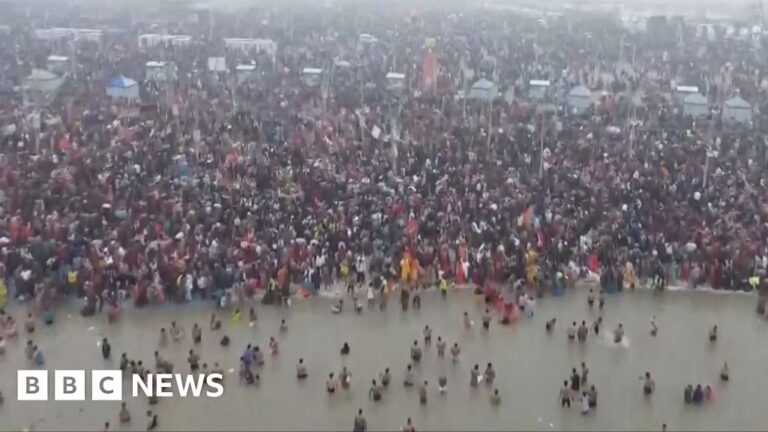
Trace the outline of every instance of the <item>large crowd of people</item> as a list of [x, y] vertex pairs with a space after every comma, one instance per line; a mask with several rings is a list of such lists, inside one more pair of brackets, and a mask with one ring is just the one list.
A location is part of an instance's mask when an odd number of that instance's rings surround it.
[[[265, 7], [234, 15], [216, 11], [155, 10], [126, 23], [77, 15], [8, 11], [0, 35], [0, 309], [11, 298], [28, 303], [47, 325], [62, 297], [84, 298], [83, 316], [106, 312], [113, 322], [128, 302], [137, 307], [202, 298], [230, 308], [234, 324], [249, 307], [249, 323], [257, 320], [249, 299], [259, 296], [263, 303], [288, 304], [297, 297], [350, 293], [354, 311], [386, 307], [388, 296], [397, 289], [402, 309], [421, 307], [421, 288], [471, 287], [509, 323], [523, 310], [532, 318], [538, 296], [563, 294], [588, 272], [600, 277], [587, 299], [602, 311], [607, 293], [646, 287], [682, 286], [759, 292], [758, 312], [764, 315], [768, 265], [768, 144], [763, 140], [768, 87], [765, 62], [768, 41], [759, 28], [736, 29], [671, 20], [646, 31], [630, 30], [614, 17], [597, 14], [564, 15], [474, 8], [444, 10], [311, 4], [305, 8]], [[564, 407], [580, 396], [585, 414], [598, 405], [585, 363], [564, 385], [560, 399]], [[65, 53], [57, 89], [32, 87], [28, 77]], [[242, 380], [257, 386], [264, 353], [249, 345], [240, 359]], [[113, 76], [136, 77], [140, 91], [136, 97], [112, 97], [104, 91]], [[493, 405], [501, 403], [492, 363], [469, 370], [472, 387], [485, 379]], [[76, 38], [71, 30], [55, 37], [41, 29], [99, 26], [98, 40]], [[681, 84], [703, 95], [705, 109], [691, 113], [680, 93]], [[369, 397], [379, 401], [391, 378], [389, 368], [372, 381]], [[234, 49], [223, 40], [236, 37], [258, 38], [261, 49]], [[568, 329], [568, 340], [584, 343], [591, 330], [585, 321]], [[408, 364], [404, 384], [416, 387], [422, 405], [427, 403], [427, 382], [417, 383]], [[711, 399], [701, 385], [684, 389], [686, 403]], [[136, 41], [150, 33], [190, 35], [147, 45]], [[728, 113], [728, 101], [735, 96], [752, 108], [736, 117]], [[568, 97], [577, 85], [588, 89], [589, 103], [577, 106]], [[329, 394], [350, 380], [346, 368], [326, 382]], [[45, 362], [42, 352], [30, 339], [25, 356], [39, 366]], [[14, 317], [2, 310], [4, 337], [17, 336]], [[151, 75], [144, 69], [149, 61], [166, 62], [166, 75]], [[142, 365], [123, 354], [120, 368], [142, 374]], [[642, 390], [650, 397], [656, 384], [646, 372]], [[419, 363], [423, 349], [414, 340], [410, 361]], [[200, 356], [189, 350], [191, 371], [200, 370]], [[364, 431], [368, 425], [360, 409], [353, 428]], [[184, 336], [174, 322], [168, 331], [175, 342]], [[297, 379], [307, 377], [307, 364], [298, 360]], [[447, 342], [437, 337], [437, 356], [443, 358]], [[424, 327], [424, 348], [431, 346], [432, 328]], [[105, 360], [112, 350], [106, 337], [100, 346]], [[199, 345], [202, 330], [195, 324], [191, 340]], [[455, 365], [461, 349], [454, 343], [449, 351]], [[487, 309], [480, 320], [487, 331], [492, 317]], [[622, 343], [623, 327], [618, 323], [613, 342]], [[25, 322], [27, 334], [34, 333], [35, 316]], [[276, 355], [279, 342], [271, 337], [269, 350]], [[158, 370], [169, 365], [155, 352]], [[158, 425], [157, 415], [149, 413], [150, 429]], [[214, 314], [210, 331], [223, 328]], [[224, 56], [224, 69], [208, 67]], [[446, 391], [446, 377], [440, 376], [437, 388]], [[554, 317], [545, 324], [548, 333], [556, 327]], [[343, 297], [331, 311], [343, 313]], [[119, 420], [131, 418], [124, 404]], [[603, 319], [591, 324], [597, 336]], [[503, 287], [516, 288], [512, 299]], [[474, 326], [466, 313], [463, 325]]]
[[[766, 82], [762, 74], [763, 33], [728, 32], [670, 21], [671, 42], [649, 32], [631, 32], [605, 16], [546, 16], [536, 19], [511, 13], [412, 11], [399, 7], [374, 13], [359, 7], [317, 7], [305, 10], [263, 9], [252, 12], [254, 19], [224, 21], [217, 13], [197, 14], [198, 19], [165, 22], [163, 32], [191, 34], [188, 42], [137, 46], [138, 35], [162, 25], [149, 18], [129, 25], [106, 22], [100, 41], [39, 40], [35, 28], [81, 24], [82, 17], [9, 17], [8, 32], [1, 35], [4, 93], [0, 200], [1, 268], [3, 295], [32, 300], [42, 313], [68, 292], [88, 299], [83, 312], [90, 315], [105, 305], [115, 315], [124, 300], [140, 305], [204, 297], [228, 304], [266, 291], [267, 302], [292, 295], [299, 286], [303, 295], [319, 294], [337, 282], [413, 289], [449, 283], [484, 287], [517, 282], [537, 293], [560, 292], [587, 269], [599, 274], [602, 290], [609, 292], [650, 284], [661, 290], [668, 284], [766, 290], [768, 189], [763, 173], [768, 156], [762, 137]], [[165, 79], [140, 79], [140, 99], [109, 98], [104, 91], [107, 80], [117, 74], [142, 78], [147, 60], [163, 60], [174, 67]], [[63, 50], [70, 55], [61, 88], [51, 94], [26, 88], [24, 77]], [[676, 84], [698, 85], [709, 111], [697, 117], [686, 115], [676, 96]], [[238, 35], [274, 40], [276, 52], [226, 50], [220, 40]], [[253, 76], [244, 80], [207, 68], [208, 57], [225, 56], [228, 68], [241, 62], [256, 66]], [[725, 117], [724, 101], [737, 94], [754, 107], [746, 124]], [[567, 102], [567, 91], [580, 83], [593, 91], [592, 105], [578, 113]], [[473, 86], [481, 77], [493, 83], [497, 99], [478, 97]], [[549, 81], [543, 101], [533, 97], [532, 79]], [[301, 73], [309, 66], [324, 70], [315, 86]], [[389, 71], [403, 72], [402, 88], [393, 88], [386, 78]]]

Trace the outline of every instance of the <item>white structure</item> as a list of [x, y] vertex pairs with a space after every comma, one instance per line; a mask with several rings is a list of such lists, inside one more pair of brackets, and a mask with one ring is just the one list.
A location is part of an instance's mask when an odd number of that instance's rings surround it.
[[138, 42], [139, 48], [151, 48], [162, 44], [180, 47], [189, 45], [192, 41], [192, 36], [186, 35], [151, 34], [143, 34], [138, 37]]
[[683, 103], [686, 97], [692, 94], [700, 94], [699, 88], [696, 86], [688, 86], [683, 85], [675, 87], [675, 96], [679, 103]]
[[32, 73], [24, 80], [24, 87], [31, 91], [36, 91], [44, 93], [51, 93], [56, 91], [63, 83], [63, 78], [51, 72], [40, 69], [33, 69]]
[[224, 57], [208, 57], [208, 68], [209, 72], [227, 72], [226, 58]]
[[683, 113], [685, 116], [700, 117], [704, 117], [709, 114], [709, 110], [708, 101], [705, 97], [698, 93], [693, 93], [686, 96], [683, 101]]
[[147, 80], [162, 81], [167, 81], [170, 77], [170, 68], [168, 63], [161, 61], [148, 61], [145, 66], [145, 77]]
[[392, 72], [386, 73], [387, 87], [391, 90], [400, 90], [404, 89], [406, 84], [405, 79], [406, 78], [405, 74]]
[[106, 90], [107, 95], [113, 98], [123, 98], [131, 100], [135, 100], [139, 99], [139, 86], [137, 81], [123, 76], [116, 76], [109, 81]]
[[311, 86], [316, 86], [320, 84], [322, 79], [323, 70], [320, 68], [304, 68], [301, 75], [303, 80], [306, 85]]
[[245, 53], [253, 51], [259, 52], [262, 51], [266, 52], [273, 61], [275, 59], [277, 52], [277, 43], [270, 39], [237, 38], [225, 38], [224, 41], [226, 49], [237, 50]]
[[256, 75], [256, 69], [257, 69], [255, 65], [247, 64], [241, 64], [236, 67], [236, 79], [237, 83], [241, 83], [253, 79]]
[[77, 41], [88, 41], [99, 42], [102, 37], [102, 31], [97, 29], [58, 28], [52, 28], [48, 29], [38, 29], [34, 30], [35, 36], [39, 39], [49, 41], [53, 41], [67, 39], [71, 39]]
[[753, 112], [752, 111], [752, 106], [738, 95], [726, 101], [725, 100], [723, 111], [723, 119], [727, 121], [742, 123], [749, 123], [752, 119]]
[[470, 89], [469, 94], [469, 99], [479, 99], [485, 101], [491, 101], [498, 96], [498, 90], [495, 84], [488, 80], [483, 78], [474, 83]]
[[529, 83], [528, 96], [532, 99], [538, 100], [542, 100], [546, 98], [549, 94], [550, 82], [549, 80], [530, 80]]
[[55, 73], [62, 74], [67, 70], [67, 66], [69, 61], [69, 58], [65, 56], [52, 55], [47, 58], [46, 66], [47, 70]]
[[359, 35], [358, 42], [363, 45], [367, 45], [376, 43], [378, 40], [375, 36], [365, 33], [363, 33]]
[[571, 109], [578, 113], [582, 112], [587, 109], [592, 105], [592, 93], [587, 87], [580, 85], [575, 87], [569, 91], [566, 97], [566, 102]]

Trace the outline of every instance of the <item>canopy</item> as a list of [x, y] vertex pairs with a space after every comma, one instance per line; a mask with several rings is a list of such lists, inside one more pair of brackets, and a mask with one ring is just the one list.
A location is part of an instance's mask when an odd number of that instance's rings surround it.
[[469, 94], [469, 98], [475, 99], [479, 99], [489, 101], [493, 99], [497, 96], [498, 92], [496, 85], [492, 82], [488, 80], [483, 78], [475, 82], [470, 89]]
[[25, 86], [29, 89], [35, 91], [48, 92], [52, 92], [58, 89], [63, 82], [63, 79], [54, 73], [41, 69], [33, 69], [32, 73], [25, 79]]
[[725, 106], [729, 108], [744, 109], [751, 109], [752, 108], [750, 104], [739, 96], [736, 96], [726, 101], [725, 102]]
[[575, 87], [569, 91], [568, 96], [569, 98], [573, 97], [574, 98], [590, 98], [591, 100], [592, 92], [588, 88], [582, 85], [578, 85], [580, 86]]
[[582, 85], [575, 87], [569, 91], [566, 99], [569, 106], [575, 110], [576, 112], [580, 112], [589, 108], [592, 104], [592, 93], [589, 89]]
[[108, 82], [106, 90], [107, 95], [114, 98], [125, 98], [134, 100], [139, 98], [139, 89], [138, 82], [134, 80], [121, 75], [114, 77]]
[[723, 117], [726, 120], [742, 123], [749, 123], [752, 119], [752, 108], [750, 104], [739, 96], [736, 96], [724, 102]]
[[708, 105], [708, 101], [705, 97], [698, 93], [693, 93], [688, 95], [684, 98], [683, 105], [683, 109], [684, 115], [688, 116], [699, 117], [708, 115], [709, 111]]

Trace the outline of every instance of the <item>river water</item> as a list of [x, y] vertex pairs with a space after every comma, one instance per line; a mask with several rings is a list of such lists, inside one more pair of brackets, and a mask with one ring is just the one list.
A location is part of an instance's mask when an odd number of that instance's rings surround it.
[[[122, 351], [153, 366], [153, 352], [158, 349], [159, 329], [174, 320], [186, 329], [186, 339], [161, 348], [162, 356], [174, 362], [177, 372], [187, 372], [186, 353], [192, 346], [189, 335], [192, 324], [198, 322], [204, 329], [202, 345], [195, 347], [204, 362], [238, 370], [238, 358], [247, 343], [259, 344], [264, 351], [271, 335], [280, 341], [280, 355], [266, 359], [260, 388], [247, 387], [239, 382], [236, 372], [226, 377], [224, 396], [216, 399], [164, 399], [151, 408], [159, 415], [159, 430], [351, 430], [354, 414], [362, 407], [370, 430], [398, 430], [409, 416], [418, 430], [659, 430], [664, 422], [673, 430], [766, 430], [768, 416], [763, 399], [767, 390], [768, 324], [754, 313], [754, 296], [672, 292], [657, 296], [647, 291], [609, 296], [604, 313], [605, 335], [597, 339], [591, 331], [587, 344], [568, 343], [565, 330], [572, 320], [593, 322], [599, 313], [587, 307], [584, 289], [563, 297], [540, 300], [533, 319], [522, 318], [510, 328], [493, 323], [488, 333], [479, 326], [482, 310], [469, 292], [451, 292], [445, 302], [435, 293], [425, 293], [421, 310], [402, 312], [393, 298], [387, 311], [330, 313], [330, 299], [296, 300], [290, 310], [259, 306], [257, 325], [250, 327], [245, 316], [240, 324], [227, 323], [215, 336], [207, 330], [211, 306], [200, 304], [125, 311], [116, 325], [99, 318], [82, 319], [74, 309], [57, 312], [57, 322], [52, 327], [39, 328], [33, 339], [45, 353], [47, 369], [115, 369]], [[0, 410], [0, 430], [102, 430], [107, 420], [114, 430], [146, 430], [147, 400], [143, 397], [127, 400], [133, 418], [131, 425], [118, 425], [119, 402], [20, 402], [16, 400], [16, 370], [29, 368], [21, 347], [28, 336], [9, 342], [6, 355], [0, 359], [0, 387], [6, 398]], [[597, 410], [583, 417], [577, 408], [560, 409], [557, 396], [562, 383], [582, 361], [590, 368], [589, 380], [600, 392]], [[420, 406], [416, 391], [401, 386], [413, 339], [420, 339], [424, 325], [434, 328], [433, 345], [416, 368], [417, 381], [429, 380], [429, 404]], [[486, 362], [493, 362], [502, 403], [492, 407], [487, 386], [469, 388], [469, 369], [476, 363], [483, 370]], [[712, 384], [717, 401], [702, 407], [685, 406], [682, 399], [683, 387], [688, 384]], [[345, 364], [353, 375], [351, 389], [328, 397], [324, 382], [330, 372], [338, 373]], [[392, 383], [378, 404], [368, 399], [369, 383], [387, 366], [392, 370]], [[434, 344], [438, 336], [463, 348], [458, 365], [436, 358]], [[656, 379], [656, 391], [651, 399], [644, 398], [639, 377], [648, 370]], [[626, 345], [615, 346], [606, 335], [621, 321], [626, 329]], [[112, 344], [113, 360], [105, 362], [96, 343], [106, 335]], [[302, 383], [295, 379], [295, 364], [304, 357], [310, 377]], [[720, 384], [718, 374], [723, 361], [730, 363], [731, 382]], [[441, 370], [448, 376], [448, 393], [440, 395], [435, 385]], [[715, 345], [708, 342], [708, 329], [717, 323], [721, 336]], [[477, 324], [470, 330], [462, 326], [462, 312], [468, 311]], [[556, 330], [549, 336], [543, 326], [549, 317], [557, 317]], [[649, 335], [650, 317], [655, 316], [660, 332], [655, 339]], [[343, 359], [338, 351], [345, 340], [351, 345], [351, 354]], [[222, 333], [233, 339], [229, 348], [221, 348], [218, 343]], [[286, 319], [289, 330], [281, 334], [277, 329], [281, 318]], [[20, 318], [23, 307], [10, 311]]]

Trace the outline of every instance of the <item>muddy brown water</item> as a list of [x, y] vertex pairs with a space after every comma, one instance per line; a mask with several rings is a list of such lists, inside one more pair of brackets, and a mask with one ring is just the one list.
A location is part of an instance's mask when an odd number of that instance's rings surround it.
[[[211, 305], [199, 304], [125, 311], [117, 324], [110, 325], [102, 318], [81, 318], [74, 309], [58, 310], [54, 327], [39, 327], [34, 339], [44, 352], [48, 369], [93, 369], [116, 368], [122, 351], [153, 366], [153, 352], [158, 349], [159, 329], [174, 320], [186, 329], [186, 340], [159, 348], [164, 356], [175, 364], [177, 372], [188, 372], [186, 354], [193, 346], [189, 335], [192, 324], [198, 322], [204, 329], [202, 345], [195, 347], [204, 362], [238, 370], [238, 358], [247, 343], [259, 344], [265, 351], [270, 335], [280, 340], [280, 355], [267, 356], [259, 389], [241, 384], [236, 373], [226, 376], [224, 396], [216, 399], [166, 398], [153, 408], [159, 416], [159, 430], [209, 431], [222, 430], [351, 430], [354, 416], [361, 407], [371, 430], [399, 430], [409, 416], [418, 430], [659, 430], [664, 422], [673, 430], [765, 430], [768, 425], [764, 396], [767, 391], [768, 323], [754, 314], [755, 299], [751, 296], [672, 292], [657, 297], [648, 291], [609, 296], [604, 314], [606, 335], [597, 339], [592, 332], [586, 345], [568, 343], [565, 330], [572, 320], [594, 322], [599, 312], [587, 308], [584, 290], [563, 297], [539, 300], [534, 319], [522, 318], [512, 327], [500, 327], [495, 321], [487, 333], [478, 325], [482, 311], [470, 293], [453, 291], [445, 302], [435, 293], [425, 294], [421, 310], [402, 312], [392, 298], [387, 311], [365, 311], [360, 316], [349, 310], [338, 316], [330, 313], [331, 300], [315, 299], [296, 301], [290, 310], [258, 306], [258, 324], [249, 328], [245, 315], [239, 325], [226, 322], [217, 335], [207, 331]], [[102, 430], [107, 420], [114, 430], [145, 430], [148, 404], [144, 397], [126, 399], [133, 418], [129, 425], [118, 425], [119, 402], [21, 402], [16, 400], [16, 370], [29, 368], [22, 346], [28, 335], [21, 335], [17, 341], [9, 341], [6, 355], [0, 359], [0, 388], [6, 397], [0, 412], [0, 430]], [[557, 393], [572, 369], [583, 361], [590, 367], [590, 382], [598, 388], [599, 396], [597, 411], [583, 417], [578, 408], [560, 409]], [[422, 328], [427, 324], [434, 329], [432, 346], [416, 369], [417, 381], [429, 380], [428, 404], [421, 407], [416, 390], [403, 388], [402, 379], [414, 338], [422, 342]], [[490, 388], [469, 388], [469, 369], [476, 363], [483, 369], [488, 361], [493, 363], [502, 402], [497, 408], [489, 403]], [[683, 387], [687, 384], [712, 384], [717, 400], [708, 406], [692, 407], [682, 403]], [[330, 372], [338, 373], [344, 364], [352, 373], [351, 389], [328, 397], [324, 382]], [[368, 398], [369, 384], [387, 366], [394, 377], [381, 402], [375, 403]], [[458, 365], [436, 357], [434, 345], [438, 336], [463, 348]], [[647, 370], [655, 377], [657, 388], [651, 400], [643, 396], [639, 377]], [[615, 346], [606, 334], [622, 321], [629, 346]], [[103, 361], [97, 341], [108, 336], [113, 348], [113, 361]], [[301, 383], [295, 379], [295, 364], [303, 357], [310, 377]], [[729, 384], [719, 383], [718, 376], [722, 362], [728, 361], [732, 374]], [[437, 393], [437, 378], [443, 370], [448, 378], [448, 394]], [[716, 344], [708, 343], [708, 329], [718, 323], [721, 336]], [[477, 324], [470, 330], [463, 328], [461, 315], [468, 310]], [[557, 328], [552, 335], [545, 334], [544, 321], [556, 316]], [[649, 336], [650, 317], [655, 315], [660, 331], [656, 338]], [[229, 349], [218, 346], [221, 332], [233, 339]], [[345, 340], [351, 345], [351, 354], [343, 359], [338, 351]], [[290, 330], [281, 334], [277, 329], [281, 318], [286, 318]], [[9, 311], [20, 318], [23, 306]]]

